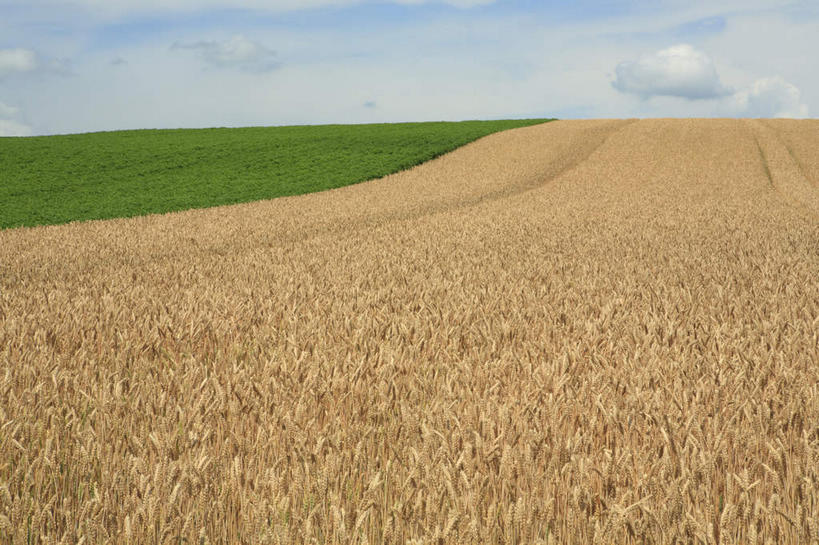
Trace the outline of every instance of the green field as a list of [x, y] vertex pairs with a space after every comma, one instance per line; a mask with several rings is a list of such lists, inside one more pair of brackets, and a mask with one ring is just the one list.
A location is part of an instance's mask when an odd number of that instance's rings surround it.
[[349, 185], [409, 168], [494, 132], [541, 123], [548, 120], [519, 120], [275, 127], [263, 128], [125, 131], [25, 138], [0, 138], [0, 228], [56, 224], [80, 220], [116, 218], [253, 201], [313, 192]]

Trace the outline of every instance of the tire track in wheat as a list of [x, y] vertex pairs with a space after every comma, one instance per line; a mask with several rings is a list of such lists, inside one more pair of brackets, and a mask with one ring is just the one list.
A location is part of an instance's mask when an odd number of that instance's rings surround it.
[[814, 155], [815, 142], [819, 139], [819, 130], [811, 120], [759, 120], [775, 132], [780, 141], [786, 148], [793, 159], [798, 165], [805, 178], [809, 180], [814, 187], [819, 191], [819, 160]]
[[760, 120], [748, 120], [756, 136], [762, 162], [771, 185], [784, 200], [813, 214], [819, 214], [819, 191], [816, 186], [808, 177], [807, 170], [791, 149], [770, 125]]

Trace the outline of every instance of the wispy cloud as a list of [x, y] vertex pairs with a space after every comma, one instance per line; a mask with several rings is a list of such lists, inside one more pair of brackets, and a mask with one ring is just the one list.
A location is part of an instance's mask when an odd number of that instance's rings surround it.
[[37, 69], [40, 63], [35, 52], [31, 50], [22, 48], [16, 48], [12, 49], [0, 49], [0, 78], [17, 73], [31, 72]]
[[120, 21], [133, 17], [155, 16], [165, 14], [188, 14], [210, 12], [224, 10], [244, 10], [272, 14], [278, 14], [308, 10], [329, 9], [341, 9], [351, 7], [384, 4], [419, 6], [425, 5], [436, 6], [447, 6], [464, 10], [494, 4], [499, 0], [103, 0], [1, 0], [0, 7], [7, 5], [27, 10], [39, 10], [55, 14], [65, 9], [75, 13], [80, 10], [96, 21]]
[[13, 119], [20, 112], [19, 108], [8, 105], [0, 101], [0, 136], [28, 136], [32, 134], [32, 129], [27, 125]]
[[7, 105], [0, 101], [0, 118], [9, 118], [13, 116], [19, 112], [18, 108]]
[[26, 125], [12, 120], [0, 119], [0, 137], [9, 137], [32, 136], [32, 128]]
[[31, 74], [37, 73], [42, 74], [72, 75], [71, 64], [67, 59], [45, 59], [41, 57], [33, 50], [24, 48], [13, 48], [11, 49], [0, 49], [0, 79], [6, 78], [14, 75]]
[[197, 52], [201, 59], [211, 66], [219, 68], [231, 68], [249, 72], [269, 72], [281, 66], [276, 57], [276, 52], [271, 50], [259, 43], [248, 39], [242, 35], [237, 35], [225, 41], [201, 41], [193, 43], [174, 43], [171, 50], [192, 50]]
[[394, 0], [395, 2], [400, 4], [415, 5], [431, 3], [439, 3], [453, 6], [462, 9], [466, 9], [493, 4], [497, 0]]

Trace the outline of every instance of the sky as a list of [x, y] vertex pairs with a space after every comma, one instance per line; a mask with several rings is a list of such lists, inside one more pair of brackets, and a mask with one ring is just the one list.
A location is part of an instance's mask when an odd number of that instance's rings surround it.
[[0, 136], [23, 136], [140, 128], [217, 127], [515, 118], [812, 117], [819, 111], [819, 0], [379, 0], [0, 0]]

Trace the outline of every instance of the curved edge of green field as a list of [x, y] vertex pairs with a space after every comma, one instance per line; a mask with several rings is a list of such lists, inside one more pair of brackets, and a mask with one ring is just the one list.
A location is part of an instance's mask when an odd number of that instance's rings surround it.
[[517, 120], [306, 126], [122, 131], [23, 138], [0, 138], [0, 229], [61, 224], [80, 221], [122, 218], [242, 203], [324, 191], [383, 177], [422, 164], [495, 132], [546, 123], [554, 119], [523, 119]]

